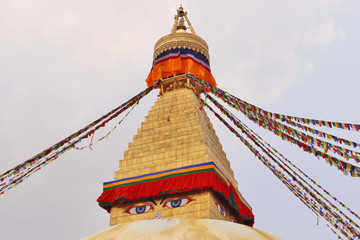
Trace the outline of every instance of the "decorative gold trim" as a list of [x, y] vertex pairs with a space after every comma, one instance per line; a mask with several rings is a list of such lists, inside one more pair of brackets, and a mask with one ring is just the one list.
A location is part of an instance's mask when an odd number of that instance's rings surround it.
[[190, 33], [184, 32], [176, 32], [164, 36], [157, 41], [154, 48], [154, 55], [153, 60], [163, 52], [171, 49], [178, 48], [187, 48], [201, 53], [206, 57], [209, 62], [211, 60], [210, 59], [208, 51], [208, 46], [205, 40], [198, 36]]
[[201, 93], [201, 87], [192, 79], [187, 78], [186, 74], [178, 74], [180, 75], [175, 75], [167, 78], [161, 79], [160, 88], [160, 95], [163, 95], [164, 93], [172, 91], [180, 88], [184, 88], [191, 89], [195, 94], [198, 98]]

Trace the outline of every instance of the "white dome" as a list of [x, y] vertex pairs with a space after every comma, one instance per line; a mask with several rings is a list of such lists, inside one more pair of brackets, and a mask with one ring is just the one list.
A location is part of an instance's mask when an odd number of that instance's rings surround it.
[[280, 239], [257, 229], [240, 224], [225, 221], [210, 219], [185, 219], [173, 218], [171, 219], [161, 219], [145, 220], [120, 224], [108, 228], [91, 236], [84, 238], [84, 240], [135, 240], [139, 239], [143, 240], [182, 239], [195, 239], [199, 240], [204, 239], [239, 240], [280, 240]]

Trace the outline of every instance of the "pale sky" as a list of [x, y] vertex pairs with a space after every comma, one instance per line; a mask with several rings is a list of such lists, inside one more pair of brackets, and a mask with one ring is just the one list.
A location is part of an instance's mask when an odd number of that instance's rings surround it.
[[[219, 87], [249, 102], [273, 112], [332, 121], [359, 123], [360, 35], [360, 4], [359, 0], [256, 1], [169, 1], [87, 1], [1, 0], [0, 5], [0, 129], [2, 157], [0, 171], [4, 172], [66, 137], [124, 102], [146, 88], [145, 80], [151, 68], [154, 43], [162, 36], [170, 32], [176, 10], [182, 3], [197, 34], [206, 40], [210, 48], [211, 68]], [[144, 99], [107, 140], [93, 146], [94, 152], [87, 149], [81, 151], [73, 150], [63, 155], [16, 187], [0, 197], [0, 239], [79, 239], [109, 227], [109, 214], [97, 205], [96, 199], [101, 195], [103, 182], [112, 180], [125, 150], [156, 99], [157, 90]], [[315, 239], [337, 239], [322, 219], [317, 226], [316, 216], [304, 205], [220, 123], [210, 117], [239, 183], [239, 189], [252, 207], [255, 215], [255, 227], [282, 238], [292, 240]], [[355, 212], [360, 213], [359, 179], [345, 176], [333, 167], [254, 125], [249, 123], [253, 129]], [[322, 129], [359, 142], [360, 134]], [[100, 138], [118, 122], [120, 117], [108, 124], [103, 131], [96, 133], [95, 139]], [[88, 139], [78, 146], [90, 144]]]

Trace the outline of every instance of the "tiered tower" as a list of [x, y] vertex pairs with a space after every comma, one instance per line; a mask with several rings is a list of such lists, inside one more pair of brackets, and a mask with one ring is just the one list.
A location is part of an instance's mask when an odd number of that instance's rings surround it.
[[[196, 34], [184, 10], [181, 6], [177, 11], [171, 33], [163, 37], [155, 44], [153, 66], [146, 81], [149, 87], [160, 79], [160, 93], [157, 101], [151, 109], [133, 139], [119, 164], [119, 170], [115, 172], [114, 181], [104, 183], [104, 191], [98, 200], [100, 205], [110, 213], [110, 225], [119, 225], [90, 239], [123, 239], [115, 237], [125, 234], [123, 228], [129, 224], [140, 224], [128, 231], [132, 232], [136, 228], [148, 228], [152, 224], [160, 224], [160, 222], [146, 222], [146, 224], [138, 220], [147, 220], [176, 218], [182, 221], [192, 221], [179, 225], [192, 228], [200, 224], [196, 219], [215, 219], [238, 223], [233, 226], [253, 225], [254, 217], [249, 206], [237, 190], [238, 185], [233, 172], [211, 123], [206, 113], [202, 108], [200, 96], [202, 90], [192, 79], [187, 77], [186, 73], [191, 73], [216, 87], [216, 83], [210, 71], [208, 47], [207, 43]], [[271, 236], [256, 229], [251, 228], [246, 230], [245, 239], [273, 239]], [[217, 223], [208, 229], [216, 229]], [[197, 226], [197, 230], [205, 228]], [[166, 238], [174, 238], [174, 234]], [[185, 32], [189, 27], [191, 32]], [[196, 232], [194, 236], [203, 233]], [[256, 238], [260, 235], [265, 238]], [[151, 227], [150, 231], [156, 231]], [[240, 235], [244, 233], [241, 229]]]
[[[231, 182], [237, 188], [237, 184], [233, 172], [211, 123], [204, 110], [200, 110], [201, 106], [197, 92], [191, 84], [187, 85], [188, 80], [185, 75], [180, 75], [163, 80], [161, 87], [166, 89], [152, 108], [139, 129], [128, 149], [124, 154], [124, 159], [120, 161], [119, 169], [115, 174], [115, 180], [127, 178], [195, 165], [211, 162], [214, 162]], [[211, 218], [224, 220], [228, 219], [219, 212], [216, 202], [219, 202], [214, 192], [207, 190], [202, 190], [185, 194], [195, 200], [192, 204], [177, 209], [165, 208], [161, 209], [163, 218]], [[154, 219], [154, 211], [149, 211], [142, 214], [134, 215], [124, 214], [129, 204], [118, 204], [111, 208], [111, 225], [129, 221], [148, 219]]]

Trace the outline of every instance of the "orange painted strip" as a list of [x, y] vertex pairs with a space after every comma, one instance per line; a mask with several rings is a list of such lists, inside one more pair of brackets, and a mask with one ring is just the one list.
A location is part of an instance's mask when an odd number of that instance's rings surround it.
[[199, 78], [209, 83], [210, 85], [215, 86], [217, 85], [215, 80], [210, 71], [192, 59], [191, 58], [183, 59], [182, 60], [180, 56], [175, 58], [171, 58], [165, 61], [163, 61], [153, 66], [146, 80], [148, 86], [153, 85], [158, 79], [169, 77], [175, 74], [187, 73], [189, 72]]

